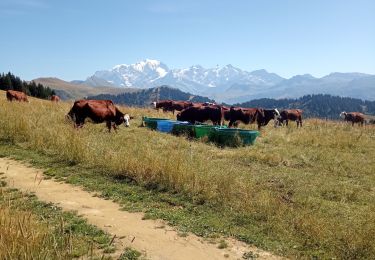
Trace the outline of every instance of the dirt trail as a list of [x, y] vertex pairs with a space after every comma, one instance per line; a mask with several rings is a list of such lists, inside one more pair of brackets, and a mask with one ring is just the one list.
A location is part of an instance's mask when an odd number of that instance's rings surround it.
[[210, 243], [190, 233], [187, 237], [182, 237], [172, 228], [161, 221], [149, 220], [142, 220], [143, 213], [131, 213], [120, 210], [120, 206], [114, 202], [95, 197], [90, 193], [78, 187], [48, 179], [44, 179], [42, 170], [36, 169], [16, 161], [4, 158], [0, 158], [0, 172], [4, 173], [9, 187], [13, 187], [23, 191], [32, 192], [42, 201], [54, 203], [64, 210], [75, 211], [88, 220], [88, 222], [113, 235], [116, 235], [116, 246], [120, 249], [129, 246], [145, 254], [147, 259], [171, 259], [175, 260], [180, 259], [192, 259], [196, 260], [205, 259], [242, 259], [243, 253], [251, 251], [255, 254], [259, 254], [259, 259], [280, 259], [280, 258], [257, 248], [249, 246], [244, 243], [231, 239], [226, 239], [228, 247], [224, 249], [218, 249], [216, 244]]

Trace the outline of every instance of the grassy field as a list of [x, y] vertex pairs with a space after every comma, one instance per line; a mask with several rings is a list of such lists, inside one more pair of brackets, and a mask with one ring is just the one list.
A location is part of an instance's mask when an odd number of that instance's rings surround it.
[[105, 233], [86, 223], [86, 221], [69, 212], [63, 212], [53, 205], [40, 202], [31, 194], [24, 194], [14, 189], [10, 189], [2, 187], [0, 190], [0, 259], [68, 259], [80, 257], [97, 258], [109, 259], [109, 255], [104, 252], [113, 250], [110, 244], [111, 238]]
[[3, 93], [0, 93], [0, 124], [1, 154], [48, 161], [53, 176], [64, 177], [57, 167], [82, 171], [65, 177], [90, 189], [99, 191], [103, 194], [122, 203], [126, 209], [145, 210], [150, 218], [164, 218], [184, 231], [190, 231], [205, 236], [229, 235], [284, 255], [295, 257], [308, 257], [354, 259], [375, 257], [375, 127], [352, 127], [344, 123], [316, 120], [306, 120], [302, 129], [297, 129], [294, 124], [287, 128], [266, 127], [254, 146], [239, 148], [219, 148], [201, 141], [191, 141], [184, 138], [155, 132], [139, 127], [142, 115], [153, 116], [167, 116], [152, 110], [128, 108], [120, 108], [124, 112], [128, 112], [136, 117], [129, 129], [122, 129], [116, 134], [108, 134], [104, 125], [88, 124], [77, 132], [64, 117], [69, 110], [70, 104], [52, 104], [34, 99], [28, 104], [6, 102]]

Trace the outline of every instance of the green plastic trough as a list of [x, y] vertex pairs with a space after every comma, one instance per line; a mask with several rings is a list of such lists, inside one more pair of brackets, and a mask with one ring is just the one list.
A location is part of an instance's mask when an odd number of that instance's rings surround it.
[[230, 128], [215, 128], [213, 134], [209, 135], [209, 139], [219, 145], [224, 146], [230, 146], [234, 147], [241, 146], [252, 145], [254, 144], [256, 139], [259, 135], [259, 131]]
[[191, 124], [177, 124], [175, 125], [174, 125], [172, 130], [172, 134], [177, 135], [185, 135], [189, 137], [194, 137], [195, 135], [195, 126]]
[[206, 136], [208, 137], [213, 134], [214, 134], [214, 130], [217, 128], [226, 128], [226, 126], [222, 126], [208, 125], [196, 125], [194, 126], [195, 136], [197, 138], [202, 138]]
[[[209, 141], [213, 142], [220, 146], [228, 146], [235, 147], [247, 145], [253, 145], [256, 139], [259, 135], [259, 131], [239, 129], [237, 128], [227, 128], [227, 126], [201, 125], [193, 125], [186, 122], [180, 122], [172, 120], [165, 118], [155, 118], [143, 117], [142, 119], [145, 126], [151, 129], [156, 130], [158, 129], [158, 121], [163, 121], [167, 120], [171, 123], [165, 123], [168, 127], [168, 129], [164, 129], [164, 122], [163, 124], [159, 123], [159, 128], [163, 128], [158, 130], [162, 131], [169, 132], [175, 135], [185, 135], [189, 137], [202, 138], [207, 136]], [[170, 130], [171, 126], [172, 128], [170, 132]]]

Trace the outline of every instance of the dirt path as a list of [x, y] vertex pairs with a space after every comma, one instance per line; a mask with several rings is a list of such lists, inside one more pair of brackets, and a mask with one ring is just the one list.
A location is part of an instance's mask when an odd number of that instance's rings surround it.
[[32, 192], [42, 201], [54, 203], [64, 210], [73, 211], [87, 219], [89, 223], [94, 225], [107, 232], [117, 237], [116, 244], [119, 249], [129, 246], [145, 254], [147, 259], [171, 259], [175, 260], [180, 259], [192, 259], [196, 260], [205, 259], [242, 259], [243, 254], [250, 251], [259, 255], [259, 259], [281, 259], [269, 253], [247, 245], [233, 239], [226, 239], [228, 247], [224, 249], [218, 249], [216, 244], [210, 243], [190, 233], [187, 237], [182, 237], [172, 228], [161, 221], [147, 220], [142, 220], [143, 213], [131, 213], [120, 210], [120, 206], [116, 203], [93, 196], [93, 194], [71, 185], [43, 178], [43, 174], [41, 170], [36, 169], [16, 161], [4, 158], [0, 158], [0, 172], [4, 173], [9, 187], [13, 187], [23, 191]]

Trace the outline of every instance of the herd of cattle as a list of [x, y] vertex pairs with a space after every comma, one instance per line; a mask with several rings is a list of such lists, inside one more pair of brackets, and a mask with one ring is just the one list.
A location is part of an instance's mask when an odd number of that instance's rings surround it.
[[262, 126], [266, 126], [271, 120], [275, 120], [276, 124], [286, 124], [287, 126], [289, 120], [296, 121], [298, 126], [302, 126], [302, 110], [296, 109], [284, 110], [280, 112], [276, 109], [251, 108], [233, 107], [235, 106], [229, 107], [212, 103], [197, 103], [186, 101], [163, 100], [158, 102], [153, 102], [154, 107], [158, 110], [162, 108], [164, 112], [170, 111], [173, 113], [178, 110], [177, 120], [182, 121], [187, 121], [193, 124], [198, 123], [202, 123], [208, 121], [212, 121], [214, 125], [223, 125], [225, 121], [229, 121], [229, 127], [238, 126], [239, 123], [250, 124], [256, 123], [259, 130]]
[[[266, 126], [272, 120], [274, 120], [275, 126], [288, 125], [289, 120], [297, 122], [297, 127], [302, 127], [302, 115], [303, 111], [299, 109], [287, 109], [280, 112], [276, 109], [250, 108], [235, 107], [233, 106], [229, 107], [212, 103], [201, 103], [186, 101], [163, 100], [151, 103], [157, 110], [161, 109], [165, 112], [173, 112], [178, 111], [177, 120], [182, 121], [187, 121], [193, 124], [211, 121], [215, 125], [223, 125], [225, 121], [229, 121], [229, 127], [238, 126], [239, 123], [250, 124], [256, 123], [259, 130], [262, 126]], [[128, 128], [131, 115], [122, 113], [111, 100], [90, 100], [85, 99], [76, 101], [67, 115], [67, 117], [75, 123], [75, 127], [81, 128], [88, 117], [93, 123], [105, 123], [110, 132], [112, 127], [115, 131], [119, 125], [123, 124]], [[346, 121], [363, 125], [365, 121], [365, 117], [362, 113], [356, 112], [343, 112], [339, 115]], [[7, 90], [6, 95], [8, 101], [21, 101], [28, 102], [27, 95], [22, 92], [11, 90]], [[60, 98], [54, 94], [50, 100], [53, 102], [59, 102]]]

